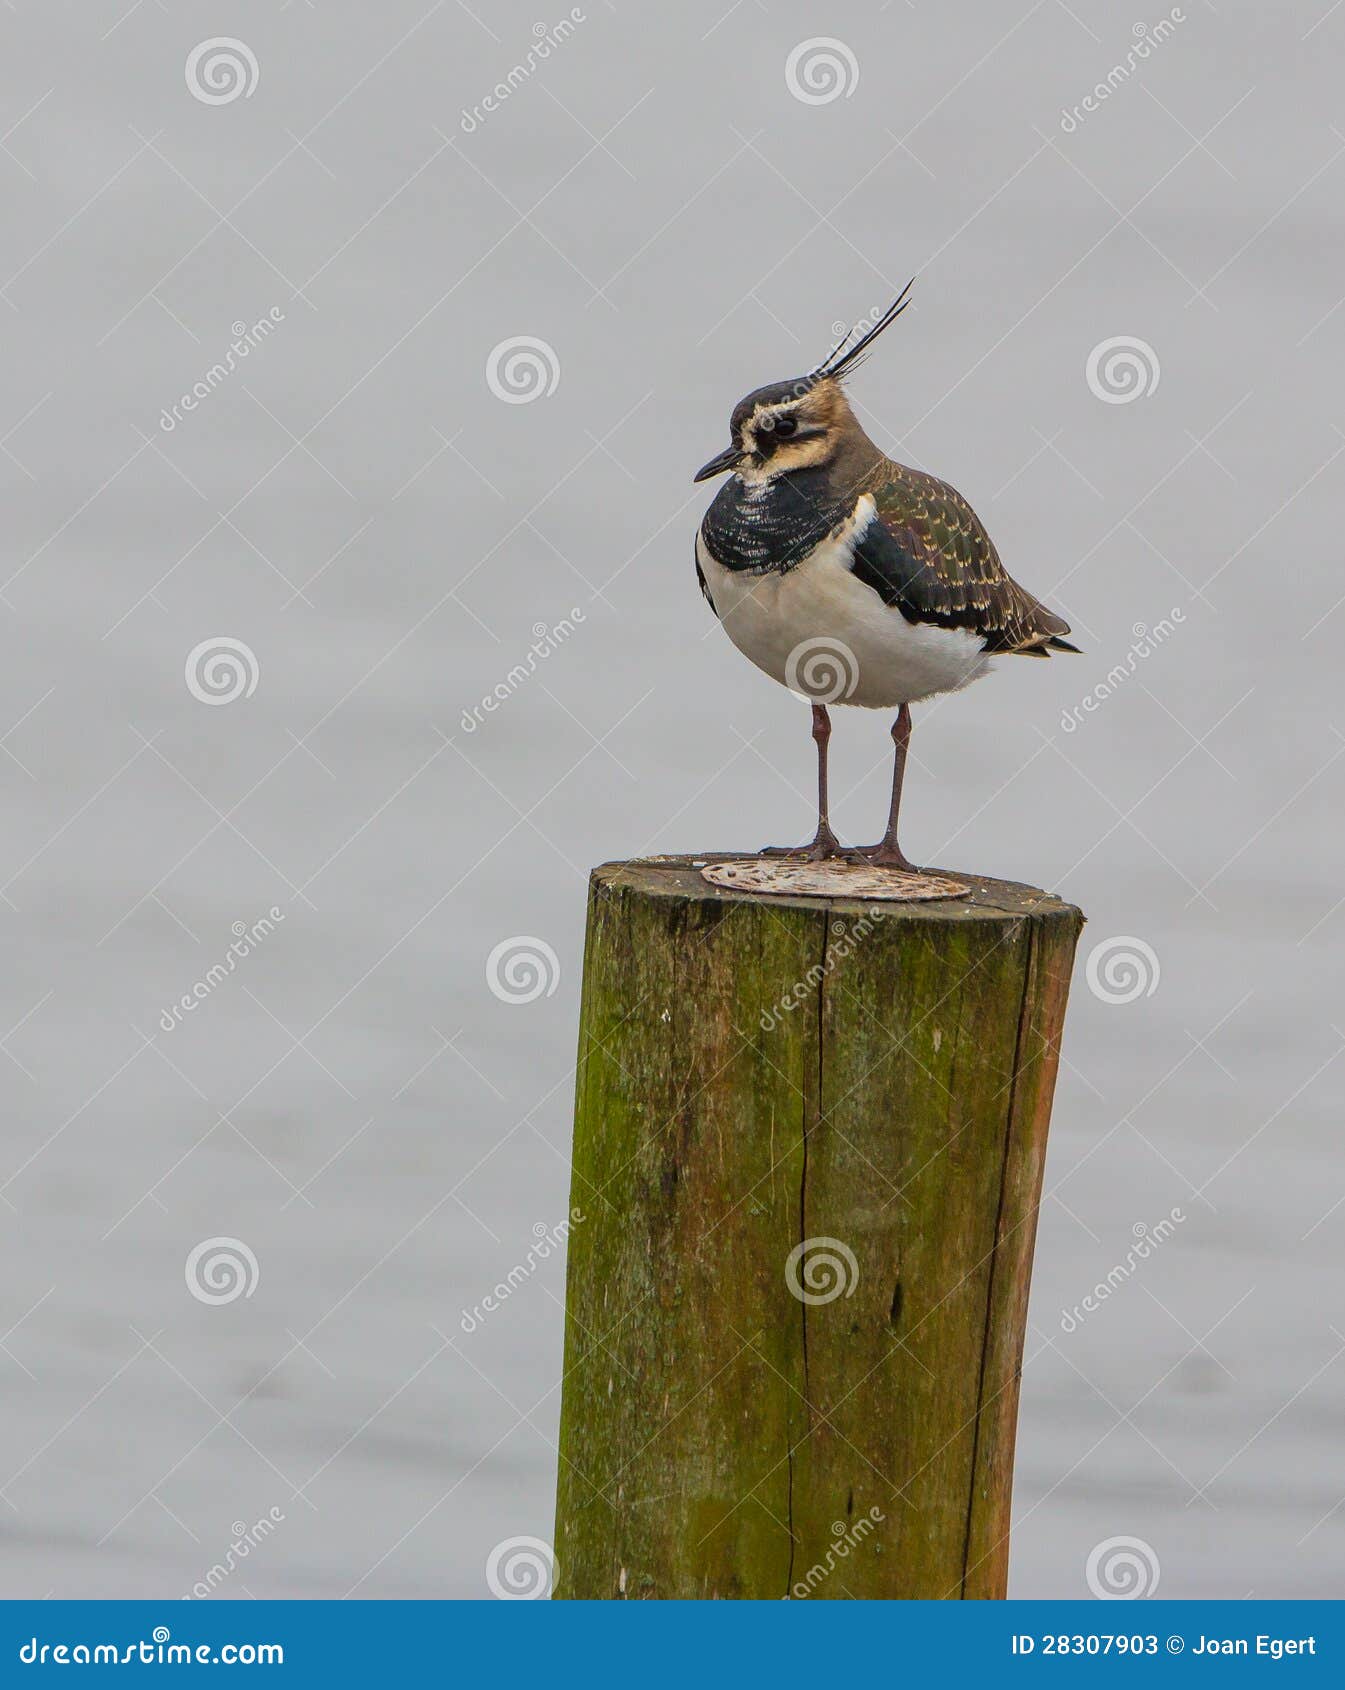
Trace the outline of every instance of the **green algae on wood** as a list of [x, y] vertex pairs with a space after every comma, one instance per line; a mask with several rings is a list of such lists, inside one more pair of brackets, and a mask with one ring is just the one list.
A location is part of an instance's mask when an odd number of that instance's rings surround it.
[[710, 887], [690, 859], [659, 859], [600, 867], [591, 880], [576, 1096], [572, 1203], [585, 1217], [570, 1233], [556, 1546], [561, 1598], [1003, 1597], [1018, 1383], [1047, 1129], [1079, 910], [1032, 888], [971, 877], [967, 897], [922, 905], [753, 896]]

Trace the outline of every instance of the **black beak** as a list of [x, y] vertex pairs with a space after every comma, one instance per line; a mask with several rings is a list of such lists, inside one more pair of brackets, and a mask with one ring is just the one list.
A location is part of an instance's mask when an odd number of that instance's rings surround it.
[[732, 470], [745, 459], [746, 453], [736, 446], [731, 445], [705, 464], [693, 477], [693, 482], [700, 482]]

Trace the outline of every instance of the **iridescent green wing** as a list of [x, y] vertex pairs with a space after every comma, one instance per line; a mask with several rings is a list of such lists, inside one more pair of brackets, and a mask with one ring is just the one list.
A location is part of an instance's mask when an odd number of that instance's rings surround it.
[[1046, 608], [1007, 574], [985, 529], [963, 496], [938, 478], [889, 462], [864, 490], [873, 498], [877, 513], [855, 550], [853, 573], [911, 622], [962, 629], [982, 635], [985, 651], [1042, 654], [1048, 643], [1070, 650], [1060, 638], [1071, 630], [1064, 620]]

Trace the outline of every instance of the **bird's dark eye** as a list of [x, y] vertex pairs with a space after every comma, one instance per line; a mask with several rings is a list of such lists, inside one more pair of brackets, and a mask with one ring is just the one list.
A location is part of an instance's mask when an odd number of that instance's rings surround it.
[[774, 421], [774, 433], [779, 438], [787, 438], [795, 434], [797, 427], [797, 420], [792, 416], [778, 416]]

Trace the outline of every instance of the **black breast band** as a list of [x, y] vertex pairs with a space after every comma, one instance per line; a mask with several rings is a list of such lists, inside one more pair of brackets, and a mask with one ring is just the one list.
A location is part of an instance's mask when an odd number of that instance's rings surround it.
[[760, 488], [753, 488], [735, 475], [729, 477], [707, 512], [701, 530], [711, 555], [726, 569], [754, 573], [785, 572], [797, 565], [851, 514], [854, 500], [837, 500], [828, 489], [826, 470], [816, 469], [785, 474]]

